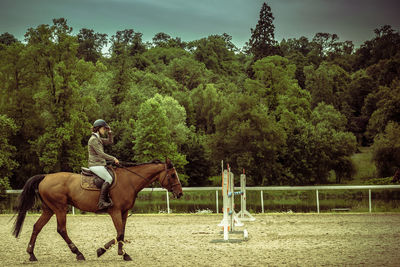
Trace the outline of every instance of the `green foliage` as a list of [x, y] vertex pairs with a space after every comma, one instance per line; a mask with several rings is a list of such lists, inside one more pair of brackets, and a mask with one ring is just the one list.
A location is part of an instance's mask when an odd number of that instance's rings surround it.
[[199, 135], [194, 134], [196, 133], [190, 133], [188, 140], [183, 147], [182, 151], [186, 154], [186, 159], [188, 163], [185, 166], [184, 170], [188, 177], [188, 183], [192, 186], [204, 186], [210, 183], [209, 179], [211, 172], [212, 161], [210, 162], [208, 153], [207, 149], [207, 145], [205, 136]]
[[256, 29], [251, 29], [251, 37], [248, 43], [249, 48], [249, 52], [251, 52], [254, 56], [255, 60], [262, 59], [262, 58], [276, 54], [277, 50], [277, 43], [274, 38], [274, 31], [275, 27], [273, 24], [274, 17], [271, 10], [270, 6], [264, 2], [260, 11], [259, 20], [255, 28]]
[[367, 129], [367, 134], [371, 137], [376, 135], [384, 130], [386, 125], [388, 125], [389, 121], [400, 123], [400, 80], [394, 80], [390, 88], [386, 87], [379, 87], [379, 90], [376, 94], [376, 109], [371, 115]]
[[107, 44], [107, 34], [94, 33], [94, 30], [84, 28], [79, 31], [77, 37], [79, 45], [77, 53], [77, 57], [85, 60], [86, 61], [90, 61], [95, 64], [101, 57], [101, 51], [103, 47]]
[[315, 107], [320, 102], [324, 102], [328, 104], [332, 104], [336, 109], [344, 113], [345, 111], [345, 106], [343, 105], [345, 98], [344, 92], [347, 92], [347, 87], [350, 81], [350, 77], [346, 71], [340, 67], [334, 64], [328, 64], [322, 63], [315, 71], [313, 66], [308, 66], [304, 68], [304, 72], [306, 77], [306, 81], [305, 85], [307, 90], [310, 91], [312, 98], [312, 106]]
[[377, 63], [383, 59], [388, 59], [394, 56], [399, 51], [400, 47], [400, 36], [399, 32], [395, 31], [390, 25], [385, 25], [380, 28], [374, 30], [375, 34], [375, 38], [371, 40], [366, 41], [356, 52], [356, 58], [355, 67], [360, 68], [365, 68], [372, 65]]
[[[182, 123], [185, 119], [185, 113], [181, 106], [177, 102], [169, 98], [165, 98], [158, 94], [156, 94], [153, 98], [146, 100], [141, 106], [138, 114], [138, 118], [135, 123], [133, 132], [134, 140], [134, 146], [133, 148], [135, 153], [134, 160], [141, 162], [146, 162], [156, 158], [163, 159], [167, 157], [171, 159], [174, 164], [179, 168], [181, 168], [187, 163], [184, 155], [178, 152], [178, 146], [183, 140], [180, 132], [176, 132], [175, 126], [179, 127], [183, 130]], [[166, 109], [166, 105], [173, 103], [172, 105]]]
[[190, 57], [185, 57], [183, 58], [176, 58], [171, 61], [166, 70], [167, 75], [178, 83], [191, 90], [195, 88], [206, 81], [206, 77], [209, 75], [203, 64]]
[[260, 104], [256, 96], [236, 94], [232, 94], [224, 105], [220, 113], [216, 116], [215, 121], [216, 131], [210, 140], [211, 147], [214, 152], [213, 158], [218, 162], [224, 160], [231, 165], [235, 173], [241, 173], [241, 168], [246, 168], [247, 172], [252, 178], [253, 183], [257, 185], [266, 184], [273, 184], [277, 178], [276, 173], [280, 168], [280, 164], [277, 159], [277, 151], [283, 148], [285, 139], [285, 134], [282, 128], [276, 122], [273, 116], [269, 114], [268, 110], [265, 105]]
[[379, 134], [375, 137], [374, 141], [373, 150], [373, 159], [376, 164], [379, 176], [382, 177], [393, 176], [396, 170], [400, 165], [400, 124], [397, 122], [389, 122], [386, 127], [384, 133]]
[[[260, 12], [260, 18], [245, 49], [240, 50], [233, 45], [231, 35], [213, 35], [185, 43], [162, 32], [155, 35], [152, 43], [143, 43], [142, 34], [131, 29], [118, 31], [111, 38], [90, 29], [81, 29], [76, 37], [64, 18], [54, 19], [51, 25], [44, 24], [28, 29], [23, 43], [7, 32], [0, 36], [0, 118], [8, 131], [0, 133], [1, 162], [0, 182], [7, 187], [22, 188], [26, 178], [38, 173], [61, 171], [78, 171], [80, 167], [86, 165], [87, 143], [90, 133], [90, 126], [97, 118], [104, 118], [111, 126], [114, 133], [114, 145], [105, 149], [121, 160], [149, 161], [154, 158], [171, 158], [187, 185], [192, 186], [216, 183], [210, 176], [219, 177], [221, 159], [230, 164], [236, 174], [245, 168], [249, 178], [249, 185], [297, 185], [329, 183], [334, 175], [338, 184], [353, 176], [354, 167], [350, 159], [358, 144], [374, 144], [374, 159], [382, 176], [389, 176], [398, 164], [397, 153], [400, 93], [398, 77], [400, 72], [399, 34], [388, 25], [374, 31], [376, 36], [355, 51], [351, 41], [340, 42], [336, 34], [318, 32], [311, 41], [305, 37], [284, 40], [278, 45], [274, 38], [273, 16], [270, 7], [264, 3]], [[109, 41], [111, 45], [109, 54], [106, 58], [101, 51]], [[373, 175], [374, 168], [370, 168], [369, 176]]]
[[10, 138], [17, 132], [18, 128], [12, 119], [0, 114], [0, 125], [2, 126], [0, 129], [0, 152], [1, 150], [0, 157], [0, 196], [4, 195], [3, 194], [3, 190], [10, 189], [9, 178], [11, 177], [13, 169], [15, 169], [19, 164], [13, 158], [15, 154], [16, 150], [15, 146], [10, 144]]
[[234, 52], [235, 46], [231, 42], [232, 37], [226, 34], [222, 35], [213, 35], [206, 38], [201, 39], [188, 45], [194, 50], [194, 58], [200, 62], [204, 63], [208, 70], [212, 70], [215, 74], [233, 77], [239, 74], [239, 63], [236, 59]]
[[384, 178], [376, 178], [370, 179], [364, 184], [371, 185], [388, 185], [393, 184], [392, 179], [393, 181], [393, 177], [388, 177]]

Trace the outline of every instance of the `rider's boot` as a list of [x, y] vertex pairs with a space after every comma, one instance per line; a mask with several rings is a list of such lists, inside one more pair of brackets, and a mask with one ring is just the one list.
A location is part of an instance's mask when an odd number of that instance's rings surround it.
[[[101, 188], [101, 190], [98, 205], [97, 204], [98, 210], [102, 210], [112, 206], [113, 205], [112, 200], [108, 198], [108, 194], [110, 186], [111, 185], [107, 182], [104, 182]], [[109, 199], [109, 203], [107, 200]]]

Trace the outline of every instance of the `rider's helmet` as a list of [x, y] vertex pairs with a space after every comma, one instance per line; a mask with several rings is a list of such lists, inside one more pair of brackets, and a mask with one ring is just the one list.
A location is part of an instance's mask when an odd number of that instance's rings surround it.
[[96, 127], [102, 127], [109, 128], [108, 124], [103, 120], [101, 119], [97, 119], [99, 120], [96, 120], [93, 124], [94, 129]]

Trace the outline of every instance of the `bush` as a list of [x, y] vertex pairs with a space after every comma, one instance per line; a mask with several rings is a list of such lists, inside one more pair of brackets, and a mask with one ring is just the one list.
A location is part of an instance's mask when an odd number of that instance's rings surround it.
[[375, 162], [377, 167], [378, 173], [380, 177], [386, 177], [394, 175], [395, 171], [400, 165], [400, 124], [395, 122], [390, 122], [386, 127], [384, 133], [377, 135], [374, 140], [373, 151], [373, 159]]
[[392, 179], [392, 177], [387, 177], [385, 178], [376, 178], [367, 180], [365, 184], [372, 185], [386, 185], [393, 184]]

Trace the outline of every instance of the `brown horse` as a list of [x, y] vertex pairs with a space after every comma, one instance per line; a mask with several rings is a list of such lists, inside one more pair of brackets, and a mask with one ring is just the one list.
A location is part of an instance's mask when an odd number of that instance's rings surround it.
[[[75, 254], [78, 260], [85, 260], [83, 255], [69, 238], [66, 229], [66, 216], [68, 209], [68, 205], [72, 205], [83, 211], [93, 212], [97, 212], [97, 205], [99, 197], [99, 191], [89, 191], [81, 188], [81, 175], [72, 173], [61, 172], [44, 175], [37, 175], [32, 177], [27, 181], [19, 198], [18, 211], [18, 215], [15, 221], [13, 234], [17, 237], [19, 236], [27, 211], [33, 207], [37, 189], [42, 202], [42, 214], [34, 225], [30, 241], [28, 245], [27, 251], [30, 256], [30, 261], [36, 261], [34, 250], [36, 239], [41, 230], [55, 212], [57, 221], [57, 231], [67, 243], [71, 251]], [[123, 255], [123, 260], [131, 260], [131, 257], [123, 250], [125, 227], [129, 210], [133, 208], [138, 193], [144, 188], [158, 179], [162, 187], [173, 193], [175, 197], [179, 198], [183, 195], [180, 181], [176, 171], [168, 158], [165, 163], [160, 161], [155, 161], [148, 163], [139, 164], [132, 166], [120, 166], [115, 169], [115, 173], [117, 177], [116, 183], [110, 191], [110, 196], [113, 202], [113, 206], [104, 211], [111, 215], [117, 234], [117, 238], [113, 239], [97, 250], [98, 257], [105, 253], [112, 245], [118, 243], [118, 255]]]

